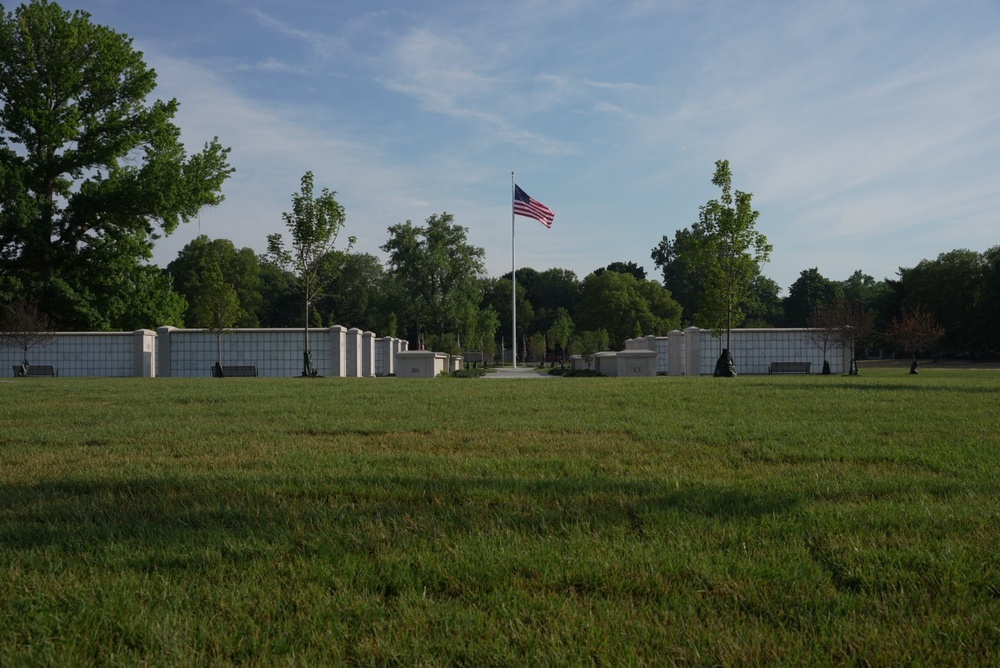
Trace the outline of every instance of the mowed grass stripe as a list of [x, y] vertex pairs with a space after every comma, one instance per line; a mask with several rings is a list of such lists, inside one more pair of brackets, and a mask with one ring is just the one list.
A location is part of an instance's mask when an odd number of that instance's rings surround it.
[[0, 386], [0, 664], [376, 663], [476, 664], [693, 663], [990, 663], [1000, 658], [1000, 569], [998, 538], [998, 374], [929, 370], [916, 377], [881, 369], [861, 377], [607, 378], [491, 383], [478, 380], [330, 379], [37, 379]]

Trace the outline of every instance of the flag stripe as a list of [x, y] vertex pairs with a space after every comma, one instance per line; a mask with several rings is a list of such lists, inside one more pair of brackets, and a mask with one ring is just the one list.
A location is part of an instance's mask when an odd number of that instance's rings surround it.
[[548, 207], [527, 195], [520, 187], [515, 184], [514, 203], [513, 209], [515, 214], [535, 219], [542, 223], [545, 227], [550, 228], [554, 220], [555, 212]]

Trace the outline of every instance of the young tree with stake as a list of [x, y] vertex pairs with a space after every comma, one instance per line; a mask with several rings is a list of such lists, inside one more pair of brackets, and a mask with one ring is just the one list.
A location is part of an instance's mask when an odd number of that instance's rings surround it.
[[[318, 197], [314, 197], [314, 177], [311, 171], [302, 176], [300, 192], [292, 195], [292, 211], [283, 213], [283, 218], [291, 236], [291, 249], [286, 249], [281, 233], [268, 235], [268, 258], [277, 265], [295, 274], [304, 297], [304, 330], [303, 377], [315, 377], [317, 373], [312, 365], [309, 338], [310, 308], [314, 301], [321, 295], [326, 284], [336, 271], [335, 254], [335, 244], [339, 233], [345, 223], [345, 211], [335, 198], [336, 192], [324, 188]], [[349, 252], [355, 242], [352, 235], [344, 252]]]

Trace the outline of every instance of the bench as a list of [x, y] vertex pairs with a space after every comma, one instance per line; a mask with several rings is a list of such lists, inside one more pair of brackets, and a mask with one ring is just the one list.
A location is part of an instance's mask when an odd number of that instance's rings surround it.
[[811, 362], [772, 362], [769, 367], [768, 374], [783, 373], [810, 373]]
[[[252, 365], [234, 365], [232, 366], [222, 366], [222, 377], [258, 377], [256, 366]], [[213, 375], [216, 373], [215, 368], [213, 368]]]
[[[31, 377], [35, 376], [38, 377], [42, 376], [57, 377], [58, 375], [53, 366], [49, 365], [29, 365], [26, 376]], [[24, 377], [21, 366], [13, 366], [14, 376], [19, 377]]]

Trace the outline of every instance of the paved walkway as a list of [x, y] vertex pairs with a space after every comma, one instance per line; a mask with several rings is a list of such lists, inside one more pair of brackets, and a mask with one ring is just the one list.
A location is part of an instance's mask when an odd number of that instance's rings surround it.
[[517, 368], [509, 367], [498, 367], [496, 372], [488, 373], [483, 376], [484, 379], [552, 379], [554, 377], [546, 373], [537, 373], [533, 367], [518, 366]]

